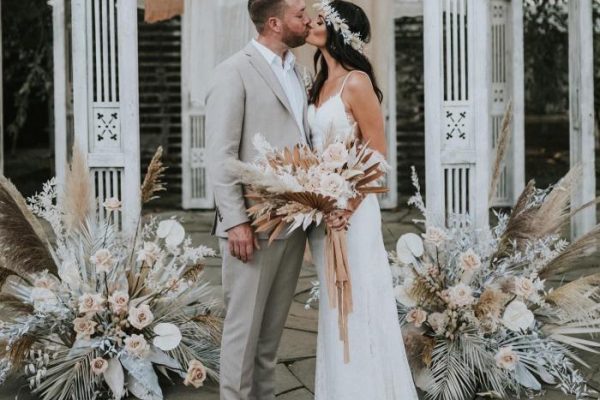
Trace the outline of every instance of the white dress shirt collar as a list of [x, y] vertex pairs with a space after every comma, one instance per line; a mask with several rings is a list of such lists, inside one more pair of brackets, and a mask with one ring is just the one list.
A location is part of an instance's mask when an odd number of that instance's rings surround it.
[[255, 39], [252, 39], [252, 43], [267, 61], [270, 65], [275, 64], [279, 66], [283, 66], [283, 71], [288, 71], [294, 67], [295, 63], [295, 56], [291, 50], [286, 51], [284, 60], [270, 49], [259, 42]]

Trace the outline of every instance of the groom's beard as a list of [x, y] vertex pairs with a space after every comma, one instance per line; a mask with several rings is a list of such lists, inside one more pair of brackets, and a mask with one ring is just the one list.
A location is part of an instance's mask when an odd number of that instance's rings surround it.
[[288, 32], [287, 31], [284, 35], [282, 39], [283, 43], [287, 45], [290, 48], [296, 48], [301, 46], [305, 44], [306, 42], [307, 33], [305, 33], [299, 36], [299, 35]]

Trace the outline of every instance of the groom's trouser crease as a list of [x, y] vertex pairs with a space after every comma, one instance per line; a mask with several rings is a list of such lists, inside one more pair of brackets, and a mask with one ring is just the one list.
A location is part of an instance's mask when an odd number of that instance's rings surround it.
[[230, 255], [226, 240], [220, 238], [220, 246], [223, 257], [223, 285], [227, 312], [224, 325], [221, 359], [221, 400], [271, 400], [275, 398], [274, 378], [276, 362], [276, 353], [300, 272], [305, 239], [304, 232], [297, 232], [287, 239], [274, 241], [270, 247], [265, 240], [261, 240], [261, 250], [255, 251], [252, 261], [245, 264]]

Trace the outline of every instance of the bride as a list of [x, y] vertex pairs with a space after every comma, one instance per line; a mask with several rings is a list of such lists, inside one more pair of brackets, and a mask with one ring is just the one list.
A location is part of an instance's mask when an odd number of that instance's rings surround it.
[[[352, 288], [353, 310], [348, 316], [349, 363], [344, 363], [344, 345], [340, 339], [338, 327], [338, 312], [322, 300], [319, 312], [315, 400], [346, 400], [363, 399], [386, 400], [414, 400], [418, 398], [406, 357], [397, 315], [392, 279], [382, 235], [380, 209], [376, 195], [371, 194], [350, 204], [347, 210], [338, 213], [327, 222], [334, 229], [347, 229], [347, 244]], [[316, 47], [315, 64], [318, 72], [309, 96], [308, 117], [312, 132], [312, 142], [315, 148], [322, 151], [326, 133], [333, 129], [337, 133], [354, 134], [382, 154], [386, 154], [386, 142], [381, 104], [382, 94], [377, 85], [371, 64], [362, 51], [370, 36], [370, 22], [361, 8], [347, 1], [322, 1], [317, 18], [313, 22], [306, 42]], [[325, 230], [320, 227], [310, 232], [309, 241], [321, 283], [325, 281]], [[327, 285], [321, 284], [320, 299], [328, 299]]]

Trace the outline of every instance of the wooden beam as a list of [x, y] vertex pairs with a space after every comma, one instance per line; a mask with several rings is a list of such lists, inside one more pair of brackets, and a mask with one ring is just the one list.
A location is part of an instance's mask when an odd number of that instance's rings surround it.
[[[572, 193], [572, 207], [577, 207], [595, 198], [595, 173], [594, 110], [593, 37], [592, 0], [569, 0], [569, 78], [570, 88], [569, 92], [570, 108], [570, 159], [571, 167], [580, 164], [583, 169], [581, 182], [574, 187]], [[573, 218], [571, 222], [571, 233], [573, 239], [589, 231], [596, 223], [596, 216], [595, 207], [589, 207]]]

